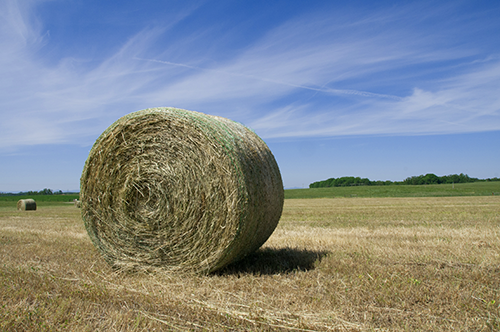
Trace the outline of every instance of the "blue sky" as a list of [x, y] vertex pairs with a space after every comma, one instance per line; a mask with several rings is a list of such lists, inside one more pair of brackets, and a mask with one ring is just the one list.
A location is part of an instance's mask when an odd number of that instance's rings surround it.
[[168, 106], [223, 116], [247, 125], [266, 141], [278, 161], [286, 188], [306, 187], [312, 182], [332, 177], [351, 176], [367, 177], [372, 180], [402, 180], [409, 176], [431, 173], [442, 175], [462, 173], [481, 178], [500, 176], [500, 2], [494, 1], [190, 1], [2, 0], [0, 6], [0, 192], [51, 189], [58, 190], [78, 190], [80, 174], [93, 142], [110, 124], [123, 115], [146, 108]]

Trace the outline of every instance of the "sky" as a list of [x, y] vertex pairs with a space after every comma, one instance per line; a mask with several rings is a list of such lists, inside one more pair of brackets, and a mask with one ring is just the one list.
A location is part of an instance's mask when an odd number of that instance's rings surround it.
[[106, 128], [123, 115], [150, 107], [174, 107], [221, 116], [240, 122], [253, 130], [267, 143], [279, 165], [285, 188], [308, 187], [310, 183], [332, 177], [355, 176], [377, 180], [401, 181], [410, 176], [433, 173], [439, 176], [463, 173], [479, 178], [500, 178], [500, 1], [265, 1], [203, 0], [199, 1], [2, 0], [0, 6], [0, 193], [45, 189], [79, 191], [81, 172], [93, 143]]

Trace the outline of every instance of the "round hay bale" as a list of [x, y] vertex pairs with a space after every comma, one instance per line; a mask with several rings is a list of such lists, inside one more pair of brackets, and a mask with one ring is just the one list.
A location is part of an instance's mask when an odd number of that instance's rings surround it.
[[30, 210], [36, 210], [36, 203], [34, 199], [22, 199], [17, 202], [17, 210], [25, 211]]
[[81, 204], [80, 200], [76, 200], [75, 198], [74, 203], [75, 207], [80, 208], [81, 208]]
[[96, 141], [85, 164], [81, 179], [80, 196], [82, 215], [88, 233], [94, 244], [112, 266], [125, 270], [158, 269], [176, 272], [210, 273], [240, 259], [259, 248], [269, 237], [277, 226], [283, 209], [284, 191], [279, 168], [267, 145], [252, 131], [243, 125], [225, 118], [174, 108], [152, 108], [132, 113], [121, 118], [109, 127]]

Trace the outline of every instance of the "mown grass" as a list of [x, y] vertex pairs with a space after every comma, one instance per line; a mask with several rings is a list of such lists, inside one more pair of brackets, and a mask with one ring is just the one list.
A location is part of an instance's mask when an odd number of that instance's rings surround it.
[[226, 331], [452, 331], [500, 331], [500, 196], [473, 197], [386, 198], [287, 199], [279, 226], [266, 244], [253, 255], [218, 272], [207, 276], [184, 276], [153, 274], [130, 274], [113, 271], [101, 258], [87, 236], [77, 208], [68, 204], [42, 206], [36, 211], [17, 212], [13, 206], [0, 209], [0, 331], [7, 331], [150, 331], [203, 330]]
[[291, 189], [285, 190], [285, 198], [317, 198], [362, 197], [436, 197], [459, 196], [483, 196], [500, 195], [500, 181], [481, 182], [453, 184], [423, 185], [398, 185], [376, 186], [359, 186], [339, 187], [321, 188], [299, 189]]

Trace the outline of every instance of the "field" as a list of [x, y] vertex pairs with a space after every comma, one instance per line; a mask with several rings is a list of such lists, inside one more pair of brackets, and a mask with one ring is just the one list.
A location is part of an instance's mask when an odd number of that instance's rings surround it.
[[285, 198], [318, 198], [353, 197], [437, 197], [460, 196], [479, 196], [500, 195], [500, 181], [485, 182], [480, 182], [453, 184], [421, 185], [398, 185], [376, 186], [359, 186], [337, 187], [324, 188], [302, 189], [291, 189], [285, 191]]
[[73, 200], [79, 198], [79, 194], [67, 194], [59, 195], [53, 194], [55, 195], [8, 195], [0, 196], [0, 206], [5, 205], [9, 205], [8, 203], [6, 204], [5, 202], [16, 202], [21, 199], [31, 198], [38, 202], [73, 202]]
[[128, 274], [110, 269], [90, 242], [77, 209], [71, 203], [39, 202], [37, 211], [17, 212], [14, 201], [0, 203], [0, 331], [7, 331], [178, 331], [193, 330], [242, 331], [500, 331], [500, 195], [489, 196], [352, 198], [316, 199], [286, 199], [282, 219], [274, 234], [258, 252], [218, 273], [206, 276], [179, 276], [155, 274]]

